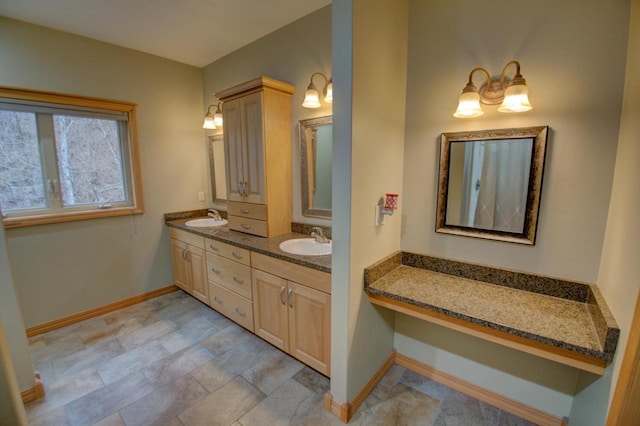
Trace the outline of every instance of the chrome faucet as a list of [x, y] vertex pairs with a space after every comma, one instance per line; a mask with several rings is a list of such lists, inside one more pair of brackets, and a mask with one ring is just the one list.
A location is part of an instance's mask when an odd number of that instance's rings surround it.
[[221, 221], [222, 219], [218, 211], [214, 209], [209, 209], [208, 212], [208, 216], [213, 218], [218, 221]]
[[325, 236], [321, 227], [313, 227], [313, 231], [310, 235], [315, 238], [315, 242], [319, 243], [323, 243], [325, 244], [330, 243], [330, 239]]

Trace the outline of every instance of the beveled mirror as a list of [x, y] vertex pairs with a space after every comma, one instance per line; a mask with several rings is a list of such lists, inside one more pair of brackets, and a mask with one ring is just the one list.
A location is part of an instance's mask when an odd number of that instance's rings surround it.
[[475, 237], [531, 245], [535, 244], [542, 183], [548, 126], [447, 133], [441, 135], [438, 196], [436, 216], [436, 232]]
[[220, 204], [226, 204], [227, 200], [226, 187], [225, 160], [223, 134], [219, 134], [217, 135], [209, 136], [209, 157], [211, 192], [213, 203]]
[[310, 217], [331, 218], [331, 202], [332, 195], [331, 191], [332, 169], [332, 116], [326, 116], [312, 119], [301, 120], [299, 124], [301, 163], [301, 189], [302, 215]]

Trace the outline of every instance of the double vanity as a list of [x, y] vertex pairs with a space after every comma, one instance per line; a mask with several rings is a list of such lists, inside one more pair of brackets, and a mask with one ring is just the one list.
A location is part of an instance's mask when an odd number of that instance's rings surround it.
[[309, 255], [294, 254], [280, 249], [281, 244], [286, 249], [289, 241], [289, 251], [324, 250], [330, 249], [330, 244], [316, 243], [302, 227], [305, 234], [292, 232], [268, 238], [261, 237], [235, 231], [224, 225], [212, 227], [187, 225], [190, 221], [197, 220], [206, 215], [206, 210], [164, 215], [170, 231], [175, 284], [183, 290], [273, 345], [325, 375], [330, 376], [331, 254]]

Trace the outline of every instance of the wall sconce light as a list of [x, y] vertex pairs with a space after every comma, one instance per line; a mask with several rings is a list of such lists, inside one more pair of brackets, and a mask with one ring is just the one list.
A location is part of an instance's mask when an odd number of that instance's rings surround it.
[[384, 216], [387, 215], [391, 216], [398, 207], [398, 194], [387, 193], [385, 196], [384, 204], [382, 204], [382, 198], [377, 206], [376, 204], [375, 213], [375, 226], [379, 226], [384, 225]]
[[[218, 102], [217, 104], [212, 104], [208, 106], [207, 112], [204, 119], [203, 126], [201, 126], [205, 129], [215, 129], [223, 126], [223, 119], [221, 110], [221, 106], [222, 102]], [[217, 106], [216, 112], [213, 114], [211, 113], [211, 109], [213, 106]]]
[[[503, 69], [499, 80], [493, 80], [487, 70], [479, 67], [474, 69], [470, 72], [468, 82], [459, 98], [458, 108], [453, 115], [458, 118], [468, 118], [481, 116], [483, 113], [480, 102], [489, 105], [501, 104], [498, 108], [498, 112], [524, 112], [533, 109], [528, 98], [528, 90], [525, 80], [520, 73], [520, 63], [514, 60], [507, 63]], [[473, 83], [472, 79], [473, 75], [477, 70], [485, 75], [486, 82], [479, 91]], [[514, 77], [509, 80], [506, 77], [506, 72], [510, 65], [516, 65], [516, 71]]]
[[327, 103], [332, 103], [333, 96], [332, 95], [332, 78], [327, 78], [327, 76], [320, 72], [316, 72], [311, 75], [310, 82], [305, 93], [305, 97], [302, 106], [306, 108], [319, 108], [321, 105], [319, 98], [319, 94], [317, 89], [313, 82], [314, 76], [319, 75], [324, 78], [325, 84], [323, 91], [324, 101]]

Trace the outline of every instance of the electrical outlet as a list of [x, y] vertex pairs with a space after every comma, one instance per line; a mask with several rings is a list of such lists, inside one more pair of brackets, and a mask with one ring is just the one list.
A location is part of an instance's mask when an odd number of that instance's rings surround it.
[[201, 202], [205, 201], [205, 193], [203, 191], [199, 191], [201, 192], [198, 192], [198, 200]]

